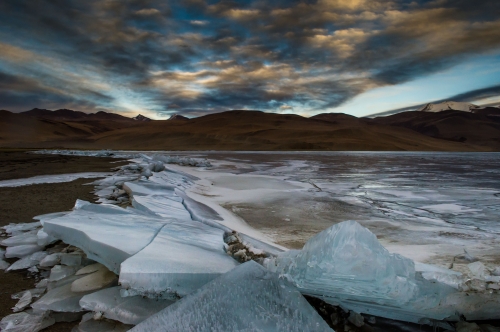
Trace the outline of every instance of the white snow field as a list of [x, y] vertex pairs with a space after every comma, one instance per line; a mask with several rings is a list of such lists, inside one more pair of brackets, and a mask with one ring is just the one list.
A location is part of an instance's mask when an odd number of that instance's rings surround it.
[[[454, 240], [461, 250], [449, 266], [425, 264], [388, 251], [373, 232], [356, 221], [331, 223], [306, 243], [302, 250], [288, 250], [274, 243], [269, 235], [253, 228], [235, 213], [221, 206], [225, 204], [253, 204], [285, 198], [295, 203], [293, 208], [300, 209], [312, 198], [318, 199], [333, 196], [352, 207], [370, 208], [376, 203], [377, 211], [383, 211], [392, 225], [399, 221], [420, 220], [420, 228], [408, 223], [405, 230], [415, 230], [416, 241], [422, 241], [421, 230], [468, 234], [478, 234], [478, 223], [490, 238], [495, 238], [496, 227], [481, 222], [482, 206], [457, 199], [458, 194], [447, 194], [422, 188], [415, 190], [386, 184], [401, 182], [397, 175], [377, 182], [364, 173], [366, 181], [362, 187], [354, 185], [346, 174], [338, 183], [315, 179], [310, 175], [322, 172], [305, 161], [292, 161], [287, 164], [260, 165], [249, 174], [233, 174], [214, 169], [211, 165], [222, 166], [221, 162], [191, 158], [136, 154], [129, 154], [131, 164], [121, 167], [115, 173], [93, 183], [101, 205], [77, 200], [72, 211], [37, 216], [34, 223], [3, 226], [6, 236], [0, 242], [7, 250], [0, 250], [0, 268], [11, 270], [27, 269], [39, 281], [33, 289], [14, 295], [19, 301], [13, 309], [16, 313], [3, 318], [0, 324], [1, 331], [37, 331], [58, 321], [81, 321], [74, 331], [186, 331], [327, 331], [331, 329], [301, 294], [316, 297], [337, 306], [362, 323], [364, 314], [409, 322], [431, 324], [443, 320], [500, 319], [500, 267], [462, 246], [462, 239]], [[318, 214], [306, 210], [307, 217], [312, 223]], [[463, 222], [468, 213], [476, 216], [473, 221]], [[4, 258], [20, 258], [11, 265]], [[232, 166], [241, 166], [241, 161], [231, 160]], [[371, 225], [375, 219], [372, 214], [366, 224]], [[404, 238], [397, 243], [402, 252]], [[107, 156], [113, 152], [94, 153]], [[238, 171], [249, 172], [247, 166]], [[410, 244], [408, 252], [416, 251]], [[492, 190], [481, 188], [481, 193]]]

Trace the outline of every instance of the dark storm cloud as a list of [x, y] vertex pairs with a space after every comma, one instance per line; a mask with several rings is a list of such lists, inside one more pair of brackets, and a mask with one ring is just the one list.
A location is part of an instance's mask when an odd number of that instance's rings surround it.
[[337, 106], [365, 91], [379, 86], [401, 83], [454, 66], [467, 58], [500, 48], [500, 22], [496, 16], [500, 9], [498, 1], [439, 0], [435, 1], [321, 0], [221, 1], [107, 0], [103, 1], [51, 0], [27, 1], [5, 0], [0, 3], [0, 46], [0, 68], [11, 76], [0, 88], [7, 101], [22, 107], [22, 95], [37, 101], [82, 102], [93, 107], [116, 108], [120, 110], [150, 110], [155, 112], [199, 114], [208, 111], [237, 108], [272, 110], [279, 111], [294, 108], [317, 110]]

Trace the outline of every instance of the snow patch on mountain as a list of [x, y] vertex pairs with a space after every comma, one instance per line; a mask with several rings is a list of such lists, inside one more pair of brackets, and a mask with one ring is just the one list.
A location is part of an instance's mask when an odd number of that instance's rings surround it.
[[472, 104], [464, 102], [445, 101], [447, 102], [437, 103], [435, 104], [429, 103], [423, 106], [416, 111], [431, 112], [439, 112], [448, 110], [452, 110], [468, 112], [472, 112], [476, 109], [480, 107], [479, 106]]

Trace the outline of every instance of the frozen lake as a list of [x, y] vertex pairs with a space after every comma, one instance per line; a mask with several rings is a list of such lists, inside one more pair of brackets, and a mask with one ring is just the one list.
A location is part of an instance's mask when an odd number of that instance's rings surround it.
[[[483, 262], [497, 265], [500, 261], [500, 153], [494, 153], [322, 152], [206, 152], [200, 153], [180, 153], [209, 159], [214, 166], [210, 172], [222, 173], [215, 186], [230, 187], [236, 194], [238, 186], [253, 185], [255, 189], [262, 188], [262, 195], [241, 195], [225, 193], [225, 198], [217, 200], [220, 204], [278, 243], [290, 248], [300, 248], [311, 236], [335, 223], [350, 219], [358, 221], [373, 232], [388, 249], [421, 262], [430, 262], [446, 266], [452, 263], [454, 257], [464, 254], [464, 248], [470, 255], [480, 258]], [[309, 188], [298, 190], [283, 190], [268, 192], [264, 189], [274, 187], [273, 181], [253, 179], [247, 180], [248, 176], [263, 176], [309, 184]], [[231, 181], [227, 179], [226, 173], [239, 174]], [[204, 188], [202, 194], [210, 196], [210, 191]]]

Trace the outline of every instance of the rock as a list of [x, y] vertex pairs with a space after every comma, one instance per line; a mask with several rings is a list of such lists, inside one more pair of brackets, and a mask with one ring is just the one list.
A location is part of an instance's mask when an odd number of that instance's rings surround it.
[[101, 267], [96, 271], [73, 282], [71, 287], [71, 291], [76, 292], [86, 292], [96, 290], [116, 284], [119, 278], [112, 272], [108, 270], [105, 266], [101, 265]]
[[348, 316], [348, 321], [357, 327], [360, 327], [364, 325], [364, 317], [360, 314], [353, 311], [350, 311], [349, 318]]
[[331, 321], [332, 325], [338, 325], [339, 323], [339, 317], [337, 313], [332, 313], [330, 316]]
[[104, 267], [105, 269], [105, 266], [99, 263], [97, 263], [90, 265], [86, 266], [81, 269], [77, 271], [75, 275], [80, 275], [92, 273], [97, 271], [103, 268]]
[[464, 321], [460, 322], [459, 321], [456, 325], [456, 332], [481, 332], [481, 330], [477, 324], [475, 323], [462, 322]]

